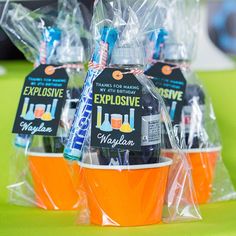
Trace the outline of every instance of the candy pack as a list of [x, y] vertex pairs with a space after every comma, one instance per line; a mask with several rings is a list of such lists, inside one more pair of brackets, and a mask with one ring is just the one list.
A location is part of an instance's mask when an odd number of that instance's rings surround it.
[[11, 160], [10, 172], [9, 197], [10, 202], [14, 204], [35, 206], [46, 209], [59, 210], [68, 210], [77, 209], [79, 198], [76, 188], [77, 166], [66, 162], [62, 154], [71, 125], [82, 88], [86, 71], [86, 63], [89, 52], [90, 36], [88, 29], [89, 25], [83, 15], [88, 13], [84, 6], [72, 0], [67, 2], [59, 1], [57, 5], [48, 6], [32, 11], [17, 3], [7, 2], [2, 13], [1, 26], [13, 42], [23, 53], [28, 61], [34, 63], [34, 69], [26, 78], [23, 88], [13, 130], [16, 134], [13, 141], [14, 151]]
[[[150, 19], [146, 14], [155, 13], [161, 11], [162, 7], [157, 1], [96, 1], [94, 8], [92, 23], [93, 38], [95, 39], [93, 55], [89, 64], [89, 69], [86, 77], [81, 99], [76, 111], [69, 137], [63, 155], [73, 163], [78, 161], [80, 174], [79, 189], [81, 200], [78, 222], [82, 224], [87, 223], [106, 226], [133, 226], [157, 224], [163, 221], [169, 222], [201, 219], [193, 186], [190, 168], [185, 154], [181, 149], [177, 136], [174, 132], [166, 106], [163, 100], [152, 81], [143, 72], [150, 66], [146, 59], [145, 44], [150, 35]], [[165, 153], [166, 145], [164, 138], [168, 138], [169, 142], [178, 155], [170, 157]]]

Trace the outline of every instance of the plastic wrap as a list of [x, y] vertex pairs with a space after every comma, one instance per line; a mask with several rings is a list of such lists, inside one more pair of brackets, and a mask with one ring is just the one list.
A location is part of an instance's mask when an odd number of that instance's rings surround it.
[[[191, 69], [191, 62], [195, 55], [199, 24], [199, 1], [174, 0], [169, 2], [170, 6], [162, 23], [157, 30], [155, 25], [151, 25], [151, 30], [160, 32], [158, 33], [153, 45], [150, 39], [145, 46], [148, 48], [154, 45], [154, 51], [161, 52], [156, 57], [155, 53], [149, 53], [148, 58], [154, 65], [157, 60], [171, 63], [180, 68], [185, 77], [187, 82], [181, 114], [181, 121], [176, 124], [172, 119], [172, 124], [180, 142], [182, 150], [187, 156], [192, 172], [193, 181], [197, 198], [197, 202], [202, 204], [208, 202], [235, 199], [235, 191], [227, 171], [223, 163], [221, 152], [222, 146], [212, 103], [201, 82], [196, 75]], [[167, 156], [172, 157], [176, 155], [175, 151], [171, 150], [171, 146], [168, 139], [167, 133], [165, 144], [167, 149], [165, 152]], [[172, 117], [172, 109], [170, 108], [170, 117]], [[163, 98], [166, 98], [166, 94], [162, 93]], [[158, 43], [162, 42], [161, 48]], [[157, 91], [161, 91], [159, 87]]]
[[[10, 194], [10, 202], [15, 204], [37, 206], [45, 209], [62, 210], [78, 209], [79, 195], [76, 188], [76, 182], [79, 177], [76, 163], [71, 164], [64, 160], [62, 153], [64, 148], [64, 144], [69, 132], [84, 81], [85, 73], [85, 65], [89, 51], [89, 44], [90, 34], [86, 29], [88, 25], [82, 14], [88, 14], [85, 8], [76, 1], [72, 0], [67, 2], [59, 1], [58, 5], [44, 7], [34, 11], [31, 11], [19, 4], [7, 2], [3, 10], [1, 18], [1, 26], [8, 35], [12, 41], [23, 53], [29, 62], [33, 62], [35, 67], [41, 64], [52, 64], [65, 68], [69, 78], [66, 97], [63, 107], [58, 131], [56, 137], [41, 136], [33, 135], [17, 134], [14, 140], [15, 151], [11, 160], [10, 172], [11, 182], [8, 187]], [[57, 102], [56, 98], [51, 105], [47, 105], [40, 104], [32, 110], [29, 105], [27, 97], [24, 102], [23, 116], [27, 116], [34, 115], [36, 118], [48, 115], [53, 116]]]
[[[190, 168], [185, 153], [181, 150], [177, 135], [175, 134], [164, 102], [151, 80], [144, 75], [142, 71], [146, 68], [145, 43], [151, 31], [150, 25], [153, 20], [150, 16], [161, 16], [163, 1], [99, 1], [95, 2], [92, 30], [95, 41], [94, 52], [84, 86], [81, 99], [76, 112], [64, 154], [67, 159], [71, 159], [73, 164], [77, 159], [79, 163], [80, 182], [78, 182], [81, 199], [78, 223], [83, 224], [94, 224], [106, 226], [132, 226], [156, 224], [162, 221], [167, 222], [193, 220], [201, 219], [197, 204], [191, 176]], [[98, 106], [95, 102], [95, 84], [99, 86], [98, 78], [104, 78], [104, 82], [99, 85], [106, 87], [111, 72], [113, 78], [117, 81], [131, 79], [141, 86], [141, 101], [137, 107], [128, 109], [125, 105], [119, 105], [117, 101], [112, 103], [117, 114], [111, 114], [103, 110], [104, 106]], [[140, 128], [141, 132], [136, 140], [141, 144], [135, 149], [117, 147], [130, 143], [123, 140], [122, 134], [130, 134]], [[110, 135], [114, 130], [117, 138], [105, 143], [110, 145], [92, 145], [92, 139], [96, 141], [95, 131]], [[166, 155], [166, 137], [177, 154], [170, 158]], [[132, 118], [140, 108], [140, 127], [137, 119]], [[114, 92], [113, 97], [121, 93], [116, 90], [112, 90], [108, 93], [104, 92], [104, 96]]]

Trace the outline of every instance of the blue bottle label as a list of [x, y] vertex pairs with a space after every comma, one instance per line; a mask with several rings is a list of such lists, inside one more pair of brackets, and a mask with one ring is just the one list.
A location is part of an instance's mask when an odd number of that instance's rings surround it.
[[191, 133], [189, 132], [198, 133], [200, 129], [200, 128], [204, 126], [204, 119], [205, 109], [205, 105], [201, 105], [197, 104], [195, 105], [193, 104], [192, 106], [188, 105], [189, 106], [184, 106], [182, 112], [182, 127], [184, 127], [185, 134], [186, 133]]

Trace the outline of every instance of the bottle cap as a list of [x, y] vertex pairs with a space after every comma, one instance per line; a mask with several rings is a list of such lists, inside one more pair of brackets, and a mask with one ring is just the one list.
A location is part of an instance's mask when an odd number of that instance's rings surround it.
[[165, 60], [185, 61], [188, 60], [188, 56], [186, 48], [183, 44], [171, 43], [166, 43], [165, 45], [164, 52], [164, 56]]
[[84, 62], [85, 58], [85, 55], [83, 46], [72, 46], [60, 45], [60, 46], [57, 51], [58, 57], [58, 61], [61, 63], [67, 63]]
[[111, 60], [112, 64], [119, 65], [144, 65], [144, 59], [145, 55], [144, 54], [144, 48], [142, 47], [130, 47], [124, 48], [126, 47], [115, 47], [112, 54], [112, 58]]

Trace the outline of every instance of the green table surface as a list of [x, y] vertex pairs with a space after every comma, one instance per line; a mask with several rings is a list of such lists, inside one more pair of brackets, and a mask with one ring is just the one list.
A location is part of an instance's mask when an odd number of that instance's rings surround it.
[[[23, 82], [25, 75], [30, 72], [32, 65], [23, 61], [13, 61], [9, 62], [1, 61], [0, 63], [6, 70], [6, 74], [0, 77], [0, 169], [0, 236], [12, 236], [17, 235], [22, 236], [27, 235], [38, 235], [42, 236], [52, 235], [56, 236], [65, 235], [149, 235], [213, 235], [236, 235], [236, 201], [217, 203], [200, 206], [203, 221], [183, 223], [162, 224], [153, 226], [124, 228], [88, 226], [80, 226], [76, 225], [76, 212], [62, 212], [46, 211], [35, 208], [31, 208], [9, 205], [7, 202], [7, 191], [6, 187], [8, 183], [9, 156], [13, 154], [11, 130]], [[223, 157], [225, 164], [229, 171], [234, 184], [236, 187], [236, 91], [236, 71], [225, 71], [223, 72], [198, 72], [199, 76], [205, 85], [213, 102], [220, 131], [221, 131], [223, 146]]]

